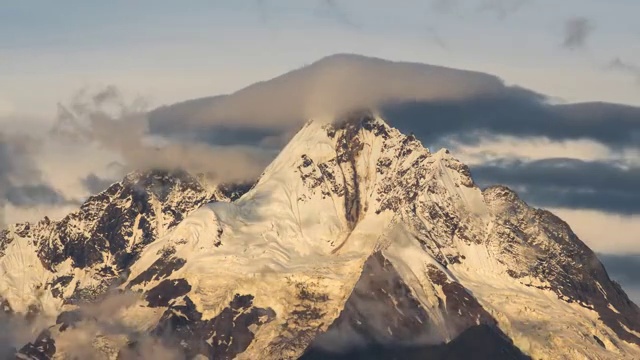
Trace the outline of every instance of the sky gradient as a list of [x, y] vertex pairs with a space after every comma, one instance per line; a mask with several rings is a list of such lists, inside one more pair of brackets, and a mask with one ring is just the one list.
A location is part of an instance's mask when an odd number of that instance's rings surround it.
[[[171, 1], [116, 1], [107, 3], [78, 1], [59, 3], [34, 1], [4, 2], [0, 14], [0, 106], [0, 113], [51, 115], [57, 102], [66, 100], [81, 87], [114, 84], [125, 92], [143, 96], [156, 105], [233, 91], [260, 80], [265, 80], [333, 53], [350, 52], [396, 60], [412, 61], [482, 71], [500, 76], [506, 81], [570, 101], [600, 100], [640, 105], [640, 81], [632, 69], [640, 62], [640, 27], [635, 18], [640, 11], [640, 3], [632, 0], [568, 0], [560, 3], [549, 0], [455, 0], [424, 1], [402, 0], [398, 2], [353, 0], [331, 1], [241, 0], [237, 1], [192, 1], [187, 5]], [[571, 47], [565, 44], [569, 25], [582, 22], [586, 28], [574, 26]], [[617, 59], [625, 66], [610, 66]]]

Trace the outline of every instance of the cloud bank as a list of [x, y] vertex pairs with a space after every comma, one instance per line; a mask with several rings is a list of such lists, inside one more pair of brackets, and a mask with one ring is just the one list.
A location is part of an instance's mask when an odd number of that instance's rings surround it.
[[[507, 85], [497, 77], [480, 73], [414, 63], [395, 62], [349, 54], [341, 54], [325, 58], [311, 65], [268, 81], [256, 84], [229, 95], [194, 100], [154, 110], [149, 115], [149, 133], [169, 138], [190, 139], [213, 145], [252, 144], [276, 150], [309, 118], [338, 116], [353, 109], [378, 108], [390, 124], [407, 133], [413, 133], [428, 147], [450, 146], [454, 144], [474, 144], [506, 136], [524, 140], [545, 139], [552, 142], [589, 141], [602, 145], [614, 153], [640, 149], [640, 108], [604, 103], [554, 104], [545, 96], [519, 87]], [[609, 198], [605, 193], [595, 194], [574, 190], [558, 193], [535, 191], [533, 184], [528, 184], [538, 204], [575, 208], [586, 208], [618, 213], [637, 213], [640, 209], [623, 193]], [[489, 164], [476, 170], [484, 183], [502, 183], [508, 173], [519, 171], [538, 172], [538, 180], [547, 174], [540, 164], [518, 164]], [[595, 166], [562, 167], [553, 169], [569, 179], [577, 176], [584, 177], [600, 169]], [[621, 181], [632, 182], [636, 180], [631, 172], [617, 172], [612, 167], [607, 173]]]
[[[143, 100], [126, 101], [116, 87], [110, 87], [97, 91], [81, 91], [70, 101], [60, 107], [56, 125], [51, 133], [54, 138], [82, 149], [88, 146], [98, 146], [116, 155], [112, 160], [123, 165], [122, 172], [134, 169], [175, 168], [207, 173], [221, 181], [255, 178], [289, 139], [308, 118], [337, 116], [354, 109], [377, 108], [389, 123], [406, 133], [414, 133], [427, 147], [486, 146], [507, 138], [527, 144], [544, 144], [541, 150], [530, 147], [535, 159], [520, 157], [493, 156], [469, 165], [478, 183], [484, 185], [503, 183], [514, 187], [532, 204], [556, 209], [593, 210], [605, 214], [626, 216], [640, 214], [634, 183], [638, 181], [638, 164], [629, 161], [631, 154], [640, 153], [640, 108], [606, 103], [556, 104], [544, 95], [505, 83], [497, 77], [481, 73], [415, 63], [395, 62], [349, 54], [338, 54], [270, 80], [255, 84], [231, 94], [192, 100], [148, 111]], [[4, 189], [13, 189], [10, 198], [16, 204], [33, 205], [32, 193], [47, 204], [65, 199], [38, 185], [43, 182], [16, 184], [25, 188], [14, 189], [4, 180]], [[93, 169], [80, 175], [79, 185], [90, 194], [103, 189], [120, 175], [106, 175]], [[11, 160], [20, 166], [9, 173], [38, 169], [30, 165], [32, 153], [19, 146], [20, 140], [13, 140]], [[597, 159], [588, 149], [577, 148], [570, 152], [562, 151], [562, 144], [592, 143], [599, 151]]]
[[576, 159], [560, 158], [549, 158], [529, 162], [516, 159], [507, 159], [492, 161], [471, 167], [471, 171], [474, 178], [478, 183], [486, 185], [498, 183], [507, 185], [518, 191], [519, 195], [529, 202], [538, 206], [549, 207], [562, 207], [576, 209], [594, 209], [626, 215], [636, 214], [640, 213], [640, 192], [637, 187], [640, 182], [640, 167], [630, 167], [610, 161], [585, 161]]
[[[222, 182], [243, 180], [253, 178], [261, 172], [270, 159], [263, 150], [248, 145], [227, 143], [207, 144], [192, 138], [154, 136], [149, 130], [147, 111], [144, 102], [138, 99], [127, 103], [116, 88], [112, 86], [96, 92], [80, 91], [70, 104], [59, 104], [57, 121], [52, 130], [52, 135], [64, 141], [73, 142], [81, 146], [85, 145], [96, 144], [118, 155], [120, 160], [125, 164], [128, 171], [156, 169], [172, 170], [183, 169], [195, 173], [205, 173]], [[96, 177], [83, 180], [85, 186], [96, 189]]]

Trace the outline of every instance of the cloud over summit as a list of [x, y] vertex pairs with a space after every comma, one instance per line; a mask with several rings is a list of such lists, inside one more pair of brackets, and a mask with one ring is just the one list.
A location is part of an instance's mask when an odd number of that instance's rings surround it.
[[[324, 58], [310, 65], [272, 79], [249, 86], [232, 94], [194, 100], [150, 111], [148, 132], [172, 138], [194, 139], [211, 145], [254, 144], [277, 151], [306, 119], [316, 117], [333, 117], [354, 109], [373, 108], [380, 110], [387, 121], [404, 132], [413, 133], [428, 147], [451, 146], [452, 142], [469, 144], [501, 136], [510, 136], [523, 139], [541, 138], [556, 142], [588, 140], [601, 144], [614, 152], [640, 148], [640, 108], [604, 103], [552, 104], [546, 96], [515, 86], [509, 86], [497, 77], [481, 73], [415, 63], [396, 62], [350, 54], [339, 54]], [[632, 206], [625, 205], [623, 200], [606, 204], [604, 199], [580, 203], [566, 194], [552, 205], [579, 206], [626, 213], [638, 211]], [[493, 179], [485, 172], [484, 181], [499, 183], [498, 172], [492, 172]], [[581, 167], [580, 176], [586, 176], [594, 167]], [[618, 174], [626, 179], [629, 174]]]

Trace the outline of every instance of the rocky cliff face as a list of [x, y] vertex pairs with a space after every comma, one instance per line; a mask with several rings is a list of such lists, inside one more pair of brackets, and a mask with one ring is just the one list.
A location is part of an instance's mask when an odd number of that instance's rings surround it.
[[[434, 358], [521, 359], [639, 358], [640, 354], [640, 310], [609, 277], [595, 255], [573, 233], [568, 225], [547, 211], [531, 208], [506, 187], [476, 188], [468, 168], [446, 150], [430, 153], [415, 137], [401, 134], [372, 113], [360, 112], [334, 122], [311, 121], [301, 129], [250, 190], [247, 186], [221, 186], [209, 190], [188, 174], [147, 173], [131, 175], [85, 203], [80, 210], [61, 220], [11, 226], [0, 238], [1, 295], [9, 316], [50, 316], [53, 320], [27, 344], [15, 344], [20, 357], [35, 359], [64, 358], [78, 353], [76, 337], [91, 328], [92, 340], [87, 344], [96, 358], [128, 359], [141, 357], [153, 343], [173, 358], [250, 359]], [[101, 311], [113, 296], [128, 296], [128, 300], [110, 308], [108, 326], [100, 326]]]
[[[23, 312], [24, 308], [41, 310], [42, 306], [52, 306], [51, 302], [69, 304], [80, 301], [97, 299], [111, 287], [117, 287], [127, 278], [129, 268], [138, 258], [145, 247], [173, 228], [194, 210], [211, 201], [230, 201], [239, 192], [246, 191], [246, 186], [222, 186], [212, 189], [206, 189], [203, 182], [184, 172], [153, 171], [128, 175], [123, 181], [113, 184], [105, 191], [86, 200], [79, 210], [58, 221], [52, 221], [47, 218], [35, 224], [26, 223], [14, 225], [0, 235], [0, 264], [4, 276], [13, 281], [5, 282], [0, 294], [10, 305], [11, 309]], [[15, 259], [11, 255], [24, 255], [22, 251], [28, 251], [32, 261], [26, 262], [22, 259]], [[22, 274], [20, 267], [29, 267], [34, 274]], [[35, 287], [26, 292], [24, 285]], [[37, 295], [32, 291], [41, 290]]]

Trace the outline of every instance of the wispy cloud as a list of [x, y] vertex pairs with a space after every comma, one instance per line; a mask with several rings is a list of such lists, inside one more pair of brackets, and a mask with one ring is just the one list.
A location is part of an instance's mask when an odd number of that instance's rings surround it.
[[633, 77], [639, 86], [640, 84], [640, 65], [635, 64], [624, 61], [620, 58], [616, 58], [611, 60], [607, 66], [607, 69], [624, 73], [629, 75]]
[[438, 12], [443, 13], [447, 13], [457, 9], [460, 4], [460, 0], [432, 0], [431, 5], [432, 9]]
[[354, 22], [348, 12], [344, 9], [342, 5], [338, 4], [335, 0], [322, 0], [322, 3], [332, 17], [341, 24], [348, 27], [355, 28], [359, 28], [360, 26]]
[[585, 47], [590, 36], [596, 28], [596, 25], [594, 21], [585, 17], [574, 17], [565, 21], [564, 26], [564, 31], [562, 45], [565, 49], [574, 50]]
[[108, 179], [102, 178], [93, 173], [91, 173], [84, 178], [80, 181], [90, 194], [96, 194], [106, 189], [115, 182], [120, 180], [118, 179]]
[[521, 9], [529, 0], [483, 0], [478, 6], [478, 11], [491, 12], [495, 13], [497, 17], [501, 19], [505, 19], [509, 15], [514, 13]]
[[[435, 11], [441, 13], [452, 13], [465, 10], [469, 10], [477, 12], [483, 12], [492, 13], [502, 20], [521, 9], [526, 4], [531, 0], [480, 0], [466, 1], [466, 2], [459, 0], [431, 0], [431, 8]], [[470, 5], [466, 9], [462, 5]]]
[[431, 40], [439, 47], [444, 50], [449, 50], [447, 43], [445, 41], [436, 28], [432, 27], [427, 27], [426, 31], [430, 39]]
[[[258, 150], [251, 146], [230, 144], [218, 145], [200, 142], [195, 139], [164, 138], [150, 134], [146, 104], [141, 98], [127, 102], [115, 87], [111, 86], [95, 92], [84, 90], [79, 92], [69, 104], [60, 104], [57, 121], [52, 130], [52, 136], [84, 146], [97, 144], [118, 155], [130, 170], [162, 169], [169, 170], [182, 169], [195, 173], [205, 173], [221, 181], [245, 180], [256, 177], [263, 169], [270, 157], [266, 157], [264, 150]], [[87, 185], [93, 186], [97, 183], [91, 180]]]
[[36, 163], [35, 158], [39, 154], [41, 146], [41, 140], [33, 136], [16, 134], [4, 134], [0, 132], [0, 229], [5, 228], [5, 209], [7, 203], [21, 207], [30, 207], [42, 204], [52, 204], [67, 203], [66, 199], [57, 191], [50, 186], [43, 178], [42, 174]]

